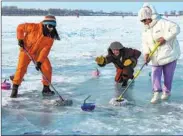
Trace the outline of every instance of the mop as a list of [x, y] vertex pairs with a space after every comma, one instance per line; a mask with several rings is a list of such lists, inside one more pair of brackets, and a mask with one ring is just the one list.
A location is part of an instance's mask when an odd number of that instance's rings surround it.
[[[44, 78], [49, 84], [55, 92], [56, 92], [60, 99], [55, 101], [55, 105], [60, 106], [70, 106], [74, 103], [73, 102], [72, 100], [63, 99], [62, 97], [54, 87], [49, 81], [46, 76], [45, 76], [41, 70], [40, 71], [41, 73]], [[30, 59], [34, 64], [36, 67], [36, 62], [35, 61], [30, 55], [27, 50], [28, 49], [23, 48], [24, 52], [27, 54]]]

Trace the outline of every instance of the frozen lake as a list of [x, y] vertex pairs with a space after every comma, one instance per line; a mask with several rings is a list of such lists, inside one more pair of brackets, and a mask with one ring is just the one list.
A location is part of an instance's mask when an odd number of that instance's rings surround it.
[[[183, 134], [183, 45], [183, 17], [170, 17], [169, 19], [179, 24], [181, 28], [181, 32], [178, 37], [181, 48], [181, 56], [178, 62], [174, 78], [171, 98], [169, 101], [160, 103], [155, 105], [150, 104], [150, 100], [152, 95], [151, 88], [151, 83], [149, 75], [151, 68], [150, 66], [145, 67], [131, 88], [129, 88], [128, 93], [136, 104], [134, 106], [114, 107], [108, 104], [110, 100], [114, 95], [114, 83], [115, 69], [112, 63], [103, 68], [98, 67], [94, 61], [96, 56], [106, 55], [108, 46], [114, 41], [119, 41], [125, 46], [135, 48], [141, 50], [141, 34], [142, 26], [137, 17], [78, 17], [57, 17], [57, 29], [61, 37], [61, 41], [55, 41], [49, 56], [53, 69], [52, 83], [60, 94], [65, 98], [72, 99], [74, 103], [72, 107], [59, 107], [51, 104], [53, 100], [58, 99], [56, 95], [50, 98], [43, 98], [41, 93], [42, 89], [41, 78], [41, 74], [35, 70], [34, 65], [31, 63], [24, 78], [25, 79], [19, 88], [20, 97], [16, 99], [9, 98], [11, 90], [6, 91], [2, 89], [2, 134], [7, 135], [14, 134], [19, 135], [28, 132], [34, 132], [51, 135], [72, 135], [77, 134], [89, 135], [94, 134], [98, 135], [103, 134], [120, 135], [133, 135], [137, 134], [142, 135], [158, 134], [163, 135], [174, 135]], [[15, 73], [19, 50], [16, 37], [16, 28], [18, 24], [28, 22], [38, 22], [42, 21], [43, 17], [2, 17], [2, 80]], [[94, 112], [83, 112], [80, 107], [85, 99], [88, 95], [92, 95], [88, 102], [94, 102], [96, 105]], [[98, 78], [92, 78], [91, 73], [97, 67], [102, 75]], [[142, 66], [143, 62], [143, 57], [141, 56], [138, 64], [136, 70]]]

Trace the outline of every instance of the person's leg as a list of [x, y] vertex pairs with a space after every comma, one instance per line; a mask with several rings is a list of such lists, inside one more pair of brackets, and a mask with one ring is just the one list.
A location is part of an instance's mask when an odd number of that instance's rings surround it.
[[173, 61], [173, 62], [167, 64], [163, 66], [163, 70], [164, 80], [163, 90], [163, 94], [161, 98], [163, 99], [167, 99], [170, 94], [172, 86], [172, 84], [174, 73], [176, 66], [177, 61]]
[[123, 69], [123, 73], [122, 74], [123, 80], [122, 87], [126, 87], [128, 83], [129, 78], [130, 79], [133, 79], [133, 75], [134, 71], [132, 67], [127, 67]]
[[[123, 92], [126, 88], [125, 89], [122, 85], [122, 83], [117, 83], [116, 81], [115, 86], [115, 98], [118, 98]], [[133, 82], [126, 92], [125, 94], [124, 92], [123, 98], [127, 99], [128, 101], [132, 101], [133, 99], [132, 94], [133, 86]]]
[[115, 98], [117, 98], [121, 95], [122, 91], [122, 83], [115, 82]]
[[117, 67], [116, 72], [115, 81], [119, 83], [121, 83], [123, 81], [122, 74], [123, 70], [118, 68]]
[[162, 66], [152, 66], [152, 70], [151, 77], [152, 81], [151, 79], [152, 83], [152, 88], [153, 92], [162, 92], [161, 82], [162, 70]]
[[[46, 60], [42, 63], [41, 68], [43, 74], [44, 76], [43, 76], [42, 77], [43, 89], [42, 93], [44, 94], [42, 95], [54, 95], [54, 92], [50, 90], [49, 85], [50, 82], [51, 84], [52, 73], [52, 69], [51, 64], [48, 58], [46, 58]], [[46, 79], [47, 78], [46, 80], [44, 77], [45, 75]], [[49, 80], [49, 84], [48, 82]]]
[[30, 60], [26, 53], [22, 51], [20, 51], [19, 55], [18, 66], [17, 64], [17, 69], [14, 76], [13, 81], [12, 93], [11, 93], [10, 97], [15, 98], [17, 97], [18, 90], [18, 86], [20, 85], [25, 74], [27, 70], [27, 68], [30, 62]]
[[[41, 68], [42, 72], [44, 75], [45, 77], [46, 75], [46, 77], [51, 84], [52, 72], [52, 68], [50, 62], [48, 58], [47, 57], [43, 63], [42, 62]], [[45, 80], [43, 76], [42, 78], [42, 81], [43, 85], [47, 85], [48, 87], [49, 84], [46, 79]]]
[[152, 72], [151, 76], [152, 80], [152, 84], [153, 96], [151, 100], [151, 103], [156, 103], [159, 99], [159, 93], [162, 91], [161, 84], [162, 68], [161, 66], [152, 66]]

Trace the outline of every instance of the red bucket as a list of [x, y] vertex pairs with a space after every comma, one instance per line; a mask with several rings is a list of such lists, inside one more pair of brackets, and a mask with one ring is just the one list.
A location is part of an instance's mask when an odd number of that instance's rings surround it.
[[1, 89], [6, 90], [7, 90], [11, 89], [11, 84], [7, 82], [6, 83], [6, 79], [2, 84], [1, 82]]
[[94, 70], [96, 71], [92, 71], [92, 76], [95, 77], [99, 77], [100, 75], [100, 73], [98, 69]]

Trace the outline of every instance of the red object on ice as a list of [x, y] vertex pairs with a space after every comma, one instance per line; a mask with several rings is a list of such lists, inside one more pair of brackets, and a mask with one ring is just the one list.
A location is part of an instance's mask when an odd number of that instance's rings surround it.
[[7, 90], [11, 89], [11, 84], [7, 82], [6, 83], [6, 79], [2, 84], [1, 82], [1, 89], [6, 90]]
[[95, 77], [101, 76], [100, 75], [100, 73], [98, 69], [97, 70], [92, 72], [92, 76]]

